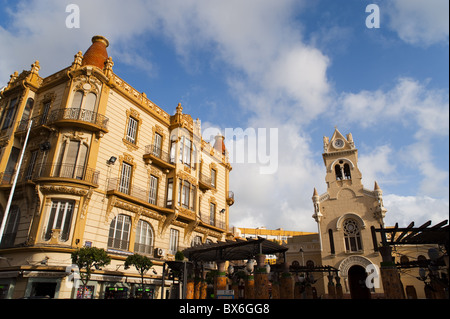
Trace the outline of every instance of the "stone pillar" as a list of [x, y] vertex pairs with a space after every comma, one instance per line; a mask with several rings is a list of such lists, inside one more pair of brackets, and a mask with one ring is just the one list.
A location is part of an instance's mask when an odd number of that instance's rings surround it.
[[386, 299], [405, 299], [405, 295], [402, 283], [400, 279], [400, 275], [396, 266], [392, 259], [391, 248], [390, 246], [381, 246], [379, 250], [383, 260], [381, 264], [380, 270], [384, 293]]
[[200, 294], [200, 299], [207, 299], [207, 283], [204, 279], [201, 281]]
[[336, 297], [336, 289], [333, 282], [333, 275], [330, 274], [327, 276], [329, 281], [328, 284], [328, 299], [335, 299]]
[[218, 269], [217, 274], [215, 280], [214, 295], [216, 299], [217, 297], [217, 290], [226, 290], [227, 288], [227, 278], [225, 268], [225, 261], [218, 261], [217, 263], [217, 267]]
[[187, 280], [186, 289], [186, 299], [194, 299], [194, 279], [189, 279]]
[[197, 277], [196, 277], [194, 281], [194, 299], [200, 299], [201, 290], [201, 286], [202, 282], [201, 278]]
[[272, 299], [280, 299], [280, 284], [278, 280], [272, 282]]
[[313, 299], [313, 290], [311, 284], [307, 283], [305, 286], [305, 291], [306, 299]]
[[247, 276], [245, 282], [245, 299], [254, 299], [255, 297], [255, 283], [253, 274], [247, 274]]
[[338, 276], [335, 277], [336, 283], [336, 299], [342, 299], [343, 297], [343, 290], [342, 286], [340, 282], [340, 277]]
[[257, 262], [257, 266], [255, 270], [255, 298], [258, 299], [269, 299], [269, 285], [268, 274], [265, 267], [265, 255], [263, 254], [259, 254], [256, 256]]
[[281, 274], [280, 285], [280, 295], [281, 299], [293, 299], [294, 297], [294, 284], [293, 279], [291, 273], [287, 271], [287, 269], [285, 269], [285, 271]]
[[294, 299], [303, 299], [303, 288], [301, 283], [299, 282], [295, 282], [294, 287]]

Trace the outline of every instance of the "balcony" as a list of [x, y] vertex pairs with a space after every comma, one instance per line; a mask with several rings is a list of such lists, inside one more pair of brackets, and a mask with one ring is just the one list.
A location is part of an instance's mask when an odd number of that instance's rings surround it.
[[230, 191], [229, 190], [226, 198], [226, 200], [228, 205], [231, 206], [234, 204], [234, 192]]
[[58, 109], [51, 112], [48, 117], [47, 123], [52, 124], [59, 126], [75, 126], [80, 127], [87, 130], [94, 131], [101, 131], [106, 134], [108, 131], [107, 127], [109, 119], [105, 116], [96, 112], [88, 110], [77, 108], [65, 108], [63, 109]]
[[212, 184], [212, 179], [204, 174], [200, 172], [199, 175], [199, 188], [204, 191], [213, 189], [214, 187]]
[[107, 186], [107, 195], [115, 195], [129, 201], [139, 204], [144, 205], [150, 208], [168, 211], [168, 210], [172, 211], [171, 206], [167, 205], [165, 199], [163, 195], [161, 195], [154, 197], [149, 196], [149, 192], [145, 189], [138, 187], [134, 185], [128, 185], [128, 187], [122, 183], [120, 183], [120, 178], [113, 178], [108, 181]]
[[174, 169], [175, 167], [174, 162], [175, 164], [175, 162], [174, 158], [171, 158], [168, 152], [166, 152], [156, 145], [147, 145], [145, 148], [145, 152], [143, 156], [143, 158], [146, 164], [150, 164], [151, 163], [164, 169]]
[[15, 132], [16, 135], [25, 135], [28, 127], [28, 123], [32, 120], [31, 132], [35, 135], [38, 135], [40, 130], [45, 129], [50, 130], [52, 129], [47, 126], [48, 124], [48, 115], [41, 115], [28, 119], [22, 119], [19, 123]]
[[224, 230], [226, 230], [226, 222], [217, 218], [213, 219], [209, 214], [203, 213], [201, 211], [200, 215], [200, 219], [204, 224], [216, 227], [217, 228]]
[[69, 164], [45, 164], [38, 167], [32, 172], [25, 174], [25, 170], [21, 170], [19, 180], [25, 181], [30, 180], [34, 181], [47, 180], [55, 180], [60, 181], [62, 180], [74, 182], [82, 182], [95, 187], [98, 187], [98, 179], [100, 172], [91, 168]]

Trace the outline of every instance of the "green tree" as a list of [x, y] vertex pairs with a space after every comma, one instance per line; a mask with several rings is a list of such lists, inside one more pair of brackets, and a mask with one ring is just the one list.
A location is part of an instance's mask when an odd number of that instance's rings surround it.
[[125, 261], [124, 268], [129, 270], [130, 266], [135, 266], [136, 270], [137, 270], [141, 277], [142, 291], [144, 296], [145, 291], [144, 286], [144, 276], [147, 271], [153, 266], [153, 262], [148, 257], [135, 253], [134, 255], [128, 256], [126, 260]]
[[80, 278], [83, 286], [82, 293], [83, 300], [87, 283], [90, 279], [91, 275], [94, 270], [107, 265], [111, 263], [111, 258], [109, 257], [104, 249], [93, 247], [83, 247], [78, 249], [71, 254], [72, 263], [78, 266]]

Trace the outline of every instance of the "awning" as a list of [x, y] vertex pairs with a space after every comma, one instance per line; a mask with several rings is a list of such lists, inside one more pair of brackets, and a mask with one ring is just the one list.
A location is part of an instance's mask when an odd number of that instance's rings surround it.
[[216, 243], [205, 244], [188, 248], [183, 251], [184, 256], [188, 258], [191, 261], [202, 261], [209, 262], [214, 261], [237, 260], [242, 260], [253, 259], [258, 254], [262, 254], [266, 255], [286, 252], [288, 248], [266, 239], [259, 237], [256, 239], [251, 238], [246, 240], [242, 239], [220, 241]]

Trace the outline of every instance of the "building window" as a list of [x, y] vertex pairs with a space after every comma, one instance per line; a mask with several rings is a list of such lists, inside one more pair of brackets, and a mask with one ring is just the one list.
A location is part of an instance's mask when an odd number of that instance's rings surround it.
[[[14, 243], [16, 236], [20, 219], [20, 210], [18, 206], [17, 205], [13, 205], [10, 209], [9, 215], [5, 225], [4, 233], [0, 241], [0, 247], [10, 247], [14, 245]], [[0, 223], [2, 223], [3, 222], [4, 214], [2, 214], [0, 219]]]
[[191, 184], [190, 195], [190, 202], [189, 209], [193, 211], [195, 211], [196, 195], [196, 188], [192, 185]]
[[57, 229], [60, 230], [60, 241], [67, 241], [69, 238], [74, 208], [74, 201], [62, 200], [56, 200], [52, 201], [52, 205], [47, 227], [44, 238], [46, 241], [50, 240], [52, 236], [53, 230]]
[[150, 179], [149, 199], [148, 199], [150, 204], [156, 205], [157, 201], [157, 196], [158, 182], [158, 178], [152, 175], [151, 174]]
[[119, 249], [124, 250], [128, 250], [129, 241], [129, 237], [131, 224], [131, 217], [124, 215], [119, 215], [113, 219], [110, 225], [110, 228], [108, 240], [108, 248]]
[[216, 209], [216, 205], [214, 203], [210, 203], [210, 225], [213, 225], [214, 227], [215, 223]]
[[126, 140], [131, 143], [134, 144], [136, 144], [137, 131], [138, 127], [138, 120], [130, 116], [128, 120], [128, 122], [126, 134]]
[[190, 196], [190, 184], [189, 182], [180, 180], [180, 186], [179, 201], [179, 205], [183, 206], [185, 208], [189, 208]]
[[17, 98], [15, 98], [11, 100], [7, 108], [4, 110], [2, 118], [3, 122], [1, 130], [2, 129], [3, 130], [9, 128], [14, 121], [13, 120], [15, 116], [17, 103]]
[[155, 134], [155, 138], [153, 148], [153, 153], [157, 158], [161, 157], [162, 140], [162, 136], [160, 134], [156, 133]]
[[194, 237], [191, 242], [191, 247], [193, 247], [198, 246], [202, 244], [202, 240], [200, 235], [199, 237], [198, 235]]
[[178, 205], [191, 210], [195, 210], [196, 192], [196, 188], [190, 183], [188, 181], [184, 181], [180, 179], [179, 181], [178, 200]]
[[215, 188], [216, 188], [216, 176], [217, 174], [215, 169], [211, 169], [211, 186]]
[[25, 178], [25, 180], [31, 180], [34, 172], [35, 167], [38, 154], [38, 150], [35, 150], [31, 152], [30, 157], [26, 171]]
[[346, 251], [349, 252], [354, 252], [361, 251], [362, 249], [362, 245], [361, 238], [360, 229], [359, 225], [357, 221], [353, 219], [346, 219], [343, 224], [344, 236]]
[[169, 253], [175, 255], [178, 250], [179, 231], [175, 229], [170, 229], [170, 242]]
[[88, 148], [85, 144], [80, 141], [74, 140], [67, 140], [62, 143], [58, 160], [57, 165], [54, 171], [54, 176], [59, 177], [73, 178], [81, 180], [84, 178], [85, 166], [88, 152]]
[[72, 102], [72, 106], [65, 115], [67, 117], [70, 119], [77, 119], [88, 122], [95, 122], [96, 118], [95, 114], [96, 106], [97, 95], [93, 92], [89, 92], [85, 96], [83, 91], [76, 91]]
[[51, 101], [47, 101], [43, 103], [45, 104], [44, 105], [41, 116], [40, 115], [39, 125], [43, 125], [47, 123], [48, 116], [51, 105]]
[[134, 251], [138, 253], [141, 253], [149, 255], [153, 253], [153, 237], [154, 239], [153, 231], [149, 223], [142, 220], [139, 220], [138, 225], [137, 223]]
[[336, 167], [335, 168], [336, 180], [342, 180], [343, 178], [343, 177], [340, 165], [338, 164], [334, 166]]
[[132, 172], [132, 167], [130, 164], [123, 162], [120, 177], [119, 185], [119, 189], [118, 190], [123, 193], [129, 195], [130, 193], [131, 180]]
[[32, 98], [28, 98], [27, 101], [25, 108], [23, 112], [21, 122], [28, 122], [28, 120], [30, 116], [31, 112], [33, 108], [34, 103], [34, 99]]
[[351, 174], [350, 165], [347, 163], [345, 163], [345, 165], [343, 160], [340, 160], [338, 165], [337, 163], [334, 168], [335, 169], [336, 179], [337, 180], [345, 180], [343, 179], [350, 180], [351, 178]]
[[167, 184], [167, 194], [166, 203], [166, 207], [172, 207], [173, 201], [173, 178], [169, 178]]
[[335, 249], [333, 233], [332, 229], [329, 229], [328, 232], [329, 236], [330, 250], [331, 254], [335, 255]]
[[344, 178], [349, 180], [350, 179], [351, 179], [350, 167], [348, 163], [345, 163], [344, 166]]
[[8, 160], [7, 165], [3, 174], [2, 182], [6, 183], [10, 183], [12, 182], [15, 171], [16, 165], [18, 161], [21, 150], [19, 148], [13, 147], [12, 147], [10, 155]]
[[315, 264], [314, 265], [314, 261], [310, 260], [309, 259], [306, 263], [306, 267], [311, 269], [314, 268]]
[[[180, 150], [179, 159], [180, 163], [184, 163], [186, 165], [190, 167], [191, 165], [191, 157], [193, 152], [195, 153], [194, 156], [194, 161], [196, 161], [196, 150], [193, 150], [193, 144], [189, 138], [182, 136], [180, 140]], [[195, 165], [193, 165], [194, 167], [195, 169]]]

